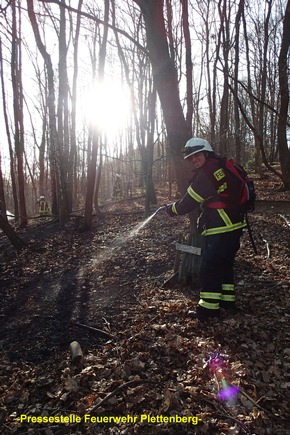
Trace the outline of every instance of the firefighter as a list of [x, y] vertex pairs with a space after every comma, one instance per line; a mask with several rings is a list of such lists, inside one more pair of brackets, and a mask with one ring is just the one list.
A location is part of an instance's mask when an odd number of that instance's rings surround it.
[[39, 201], [38, 199], [39, 212], [40, 216], [43, 216], [49, 214], [49, 207], [47, 201], [46, 201], [44, 196], [40, 196]]
[[241, 181], [235, 176], [225, 171], [223, 165], [223, 159], [214, 152], [210, 144], [203, 138], [191, 138], [186, 144], [184, 149], [185, 159], [191, 163], [194, 169], [192, 180], [183, 198], [172, 204], [166, 205], [165, 209], [170, 216], [184, 215], [199, 207], [201, 211], [198, 220], [198, 230], [205, 238], [199, 273], [199, 277], [201, 288], [199, 301], [196, 308], [196, 312], [190, 312], [189, 316], [194, 317], [203, 322], [211, 318], [220, 316], [220, 308], [235, 309], [234, 272], [234, 258], [239, 249], [242, 230], [246, 225], [240, 200]]
[[117, 173], [115, 177], [113, 191], [113, 197], [117, 199], [120, 199], [122, 196], [122, 182], [120, 174]]

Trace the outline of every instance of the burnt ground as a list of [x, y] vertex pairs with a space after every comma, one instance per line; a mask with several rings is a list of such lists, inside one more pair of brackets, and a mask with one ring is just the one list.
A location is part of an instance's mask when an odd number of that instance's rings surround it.
[[[255, 434], [290, 435], [290, 336], [289, 329], [290, 307], [289, 295], [290, 283], [290, 217], [275, 210], [272, 214], [254, 213], [250, 218], [259, 254], [254, 253], [246, 231], [237, 257], [236, 272], [238, 313], [231, 315], [223, 314], [222, 321], [204, 325], [185, 317], [188, 309], [194, 307], [198, 299], [198, 289], [178, 282], [173, 276], [175, 257], [175, 243], [180, 235], [186, 233], [188, 225], [187, 217], [171, 219], [160, 212], [141, 229], [143, 198], [104, 206], [105, 217], [96, 222], [91, 232], [78, 232], [72, 223], [62, 229], [50, 222], [34, 224], [18, 233], [27, 241], [27, 249], [17, 254], [1, 235], [0, 273], [1, 283], [0, 332], [0, 425], [3, 434]], [[287, 195], [275, 194], [275, 185], [268, 180], [258, 185], [260, 198], [287, 200]], [[81, 364], [73, 365], [69, 345], [76, 339], [84, 352]], [[221, 391], [233, 391], [233, 396], [225, 399], [218, 396]], [[112, 417], [123, 417], [124, 421], [108, 420]], [[218, 361], [218, 366], [213, 366], [209, 361]], [[175, 415], [175, 422], [165, 420]], [[159, 198], [160, 205], [165, 199]]]

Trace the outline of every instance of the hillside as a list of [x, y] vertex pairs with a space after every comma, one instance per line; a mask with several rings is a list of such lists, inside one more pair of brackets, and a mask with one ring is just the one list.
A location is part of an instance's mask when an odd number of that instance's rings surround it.
[[[253, 213], [250, 218], [259, 255], [254, 254], [246, 230], [237, 259], [236, 272], [238, 313], [204, 325], [185, 317], [188, 309], [194, 307], [198, 297], [198, 290], [178, 283], [172, 277], [175, 258], [175, 243], [187, 230], [187, 218], [170, 218], [160, 212], [142, 228], [143, 198], [104, 206], [105, 218], [95, 223], [92, 232], [77, 232], [71, 223], [62, 231], [53, 223], [36, 224], [19, 233], [28, 243], [28, 248], [17, 255], [1, 235], [2, 249], [0, 267], [1, 289], [0, 420], [3, 434], [228, 434], [290, 435], [290, 333], [289, 329], [290, 307], [289, 297], [290, 281], [290, 216], [275, 210], [271, 213]], [[277, 183], [257, 180], [259, 199], [286, 200], [289, 194], [276, 194]], [[83, 351], [83, 363], [73, 365], [69, 345], [74, 340], [79, 342]], [[218, 394], [225, 385], [232, 394], [219, 399]], [[160, 205], [167, 201], [166, 193], [158, 196]], [[218, 364], [217, 370], [213, 368], [212, 361]]]

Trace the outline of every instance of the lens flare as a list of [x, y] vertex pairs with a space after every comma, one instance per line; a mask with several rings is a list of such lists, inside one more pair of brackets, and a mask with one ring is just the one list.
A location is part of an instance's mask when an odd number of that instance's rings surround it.
[[225, 401], [231, 401], [236, 398], [237, 394], [239, 393], [239, 389], [237, 386], [233, 385], [230, 385], [225, 388], [222, 389], [217, 395], [218, 399]]
[[210, 370], [215, 376], [221, 388], [216, 397], [220, 400], [226, 401], [229, 405], [233, 405], [236, 399], [239, 392], [239, 388], [235, 385], [229, 384], [226, 380], [225, 372], [228, 372], [228, 365], [229, 357], [226, 355], [218, 352], [214, 352], [206, 357], [207, 365]]

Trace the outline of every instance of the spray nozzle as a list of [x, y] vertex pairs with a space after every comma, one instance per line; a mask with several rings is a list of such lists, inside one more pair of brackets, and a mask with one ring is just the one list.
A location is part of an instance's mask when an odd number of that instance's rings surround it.
[[150, 220], [155, 216], [156, 216], [157, 213], [163, 209], [165, 209], [165, 206], [163, 206], [159, 207], [150, 217], [149, 220]]
[[165, 209], [166, 206], [165, 205], [160, 207], [155, 211], [155, 215], [156, 214], [160, 211], [164, 209]]

